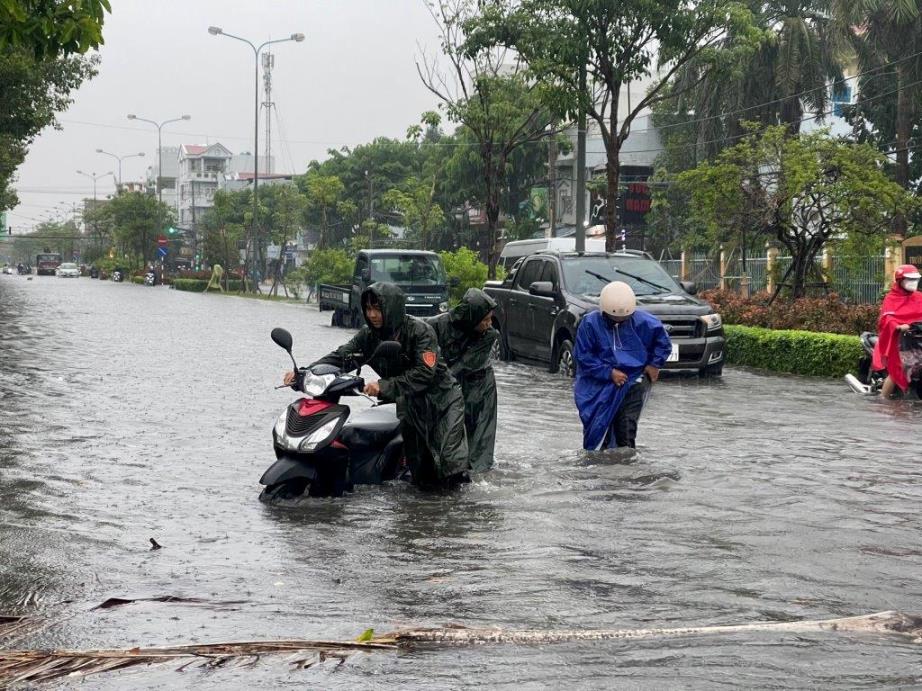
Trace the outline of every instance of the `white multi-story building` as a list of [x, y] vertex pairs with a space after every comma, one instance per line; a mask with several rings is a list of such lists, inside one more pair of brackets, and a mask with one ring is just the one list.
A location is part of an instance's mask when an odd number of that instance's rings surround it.
[[[226, 190], [232, 191], [246, 187], [247, 183], [238, 181], [252, 180], [253, 156], [247, 152], [235, 154], [219, 143], [208, 145], [184, 145], [179, 148], [177, 154], [176, 214], [179, 225], [184, 228], [190, 228], [200, 223], [205, 213], [213, 207], [215, 191]], [[265, 160], [260, 159], [260, 168], [264, 168]], [[269, 169], [272, 170], [272, 159], [269, 159]]]
[[179, 148], [178, 157], [177, 198], [177, 220], [181, 227], [188, 228], [200, 222], [203, 214], [213, 206], [214, 193], [219, 187], [219, 182], [227, 173], [233, 156], [232, 152], [218, 142], [207, 146], [193, 145], [183, 145]]
[[[146, 171], [147, 188], [154, 193], [158, 191], [157, 182], [159, 177], [162, 188], [160, 192], [163, 202], [172, 208], [176, 208], [176, 179], [178, 175], [178, 166], [179, 146], [163, 146], [160, 151], [155, 150], [151, 164]], [[162, 174], [159, 166], [162, 160]]]

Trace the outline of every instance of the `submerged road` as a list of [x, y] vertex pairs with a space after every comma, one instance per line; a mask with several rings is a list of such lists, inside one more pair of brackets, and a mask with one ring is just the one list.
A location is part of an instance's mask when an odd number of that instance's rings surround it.
[[[272, 460], [271, 425], [293, 393], [273, 389], [290, 361], [268, 338], [274, 325], [290, 329], [302, 364], [330, 350], [350, 336], [313, 308], [75, 278], [0, 276], [0, 613], [45, 615], [57, 623], [16, 646], [88, 648], [283, 638], [353, 638], [364, 630], [463, 623], [470, 626], [540, 629], [672, 627], [828, 618], [891, 609], [922, 611], [922, 447], [922, 405], [867, 400], [851, 394], [843, 382], [773, 376], [729, 368], [721, 381], [672, 376], [658, 384], [641, 421], [638, 456], [585, 455], [568, 380], [520, 364], [497, 364], [500, 412], [496, 470], [450, 496], [427, 496], [404, 484], [367, 488], [340, 500], [313, 500], [293, 509], [259, 504], [259, 476]], [[293, 672], [281, 657], [243, 668], [177, 672], [168, 665], [89, 677], [91, 688], [338, 688], [578, 687], [888, 687], [919, 684], [918, 647], [904, 640], [836, 634], [773, 635], [743, 633], [718, 639], [574, 642], [542, 647], [489, 646], [358, 656]], [[101, 610], [92, 608], [109, 597], [147, 598], [165, 595], [199, 598], [200, 602], [142, 602]], [[150, 552], [151, 536], [165, 548]]]

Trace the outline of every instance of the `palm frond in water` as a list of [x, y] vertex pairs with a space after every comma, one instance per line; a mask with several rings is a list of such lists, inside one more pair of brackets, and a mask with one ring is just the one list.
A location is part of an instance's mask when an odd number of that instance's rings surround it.
[[221, 667], [226, 665], [245, 666], [255, 664], [263, 655], [289, 653], [294, 656], [288, 661], [299, 668], [305, 668], [327, 659], [343, 660], [349, 655], [358, 651], [397, 650], [396, 642], [387, 638], [368, 642], [305, 640], [237, 642], [196, 645], [105, 650], [34, 650], [0, 651], [0, 687], [10, 684], [47, 681], [67, 676], [87, 675], [147, 664], [169, 662], [181, 662], [179, 670], [191, 666]]
[[301, 640], [257, 641], [164, 647], [135, 648], [124, 650], [36, 650], [0, 651], [0, 687], [17, 683], [46, 681], [72, 675], [85, 675], [145, 664], [168, 662], [180, 663], [180, 670], [193, 665], [211, 667], [253, 665], [264, 655], [290, 653], [289, 662], [299, 668], [305, 668], [329, 658], [338, 659], [341, 664], [350, 655], [359, 651], [390, 651], [421, 644], [442, 645], [505, 644], [544, 644], [568, 641], [625, 641], [677, 637], [706, 636], [761, 632], [787, 633], [824, 632], [844, 632], [898, 636], [922, 643], [922, 616], [891, 611], [866, 615], [834, 619], [779, 622], [753, 622], [735, 625], [648, 629], [556, 630], [475, 629], [461, 626], [424, 629], [403, 629], [375, 637], [370, 629], [354, 641]]

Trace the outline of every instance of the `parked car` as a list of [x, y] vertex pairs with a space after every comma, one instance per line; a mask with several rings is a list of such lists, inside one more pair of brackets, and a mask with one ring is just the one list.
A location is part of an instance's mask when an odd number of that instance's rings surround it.
[[74, 263], [62, 263], [57, 268], [55, 272], [58, 277], [75, 278], [80, 276], [80, 268]]
[[3, 267], [2, 272], [4, 274], [13, 275], [14, 273], [13, 267], [9, 265], [7, 265]]
[[[504, 245], [499, 257], [498, 264], [508, 271], [518, 260], [541, 251], [550, 250], [569, 252], [574, 252], [576, 248], [574, 237], [554, 237], [552, 238], [536, 238], [509, 242]], [[585, 252], [605, 252], [605, 238], [585, 238]]]
[[694, 369], [705, 375], [721, 375], [724, 361], [724, 336], [721, 318], [708, 303], [695, 297], [696, 286], [689, 282], [678, 284], [649, 254], [627, 250], [615, 253], [584, 253], [545, 251], [530, 256], [520, 261], [501, 284], [489, 283], [483, 289], [499, 303], [495, 312], [495, 326], [499, 330], [498, 355], [504, 360], [518, 359], [544, 364], [553, 372], [561, 370], [572, 376], [574, 372], [573, 351], [578, 324], [584, 315], [598, 308], [599, 292], [609, 281], [621, 280], [631, 285], [637, 296], [638, 309], [646, 310], [660, 319], [669, 333], [673, 344], [672, 354], [666, 364], [666, 369]]
[[436, 253], [416, 250], [382, 250], [361, 250], [356, 257], [351, 284], [336, 285], [323, 283], [318, 286], [318, 301], [320, 311], [333, 311], [331, 323], [335, 326], [358, 328], [365, 323], [360, 304], [361, 294], [372, 283], [380, 281], [390, 282], [399, 285], [406, 295], [406, 313], [412, 316], [425, 317], [447, 311], [449, 286], [456, 283], [448, 279], [440, 258]]

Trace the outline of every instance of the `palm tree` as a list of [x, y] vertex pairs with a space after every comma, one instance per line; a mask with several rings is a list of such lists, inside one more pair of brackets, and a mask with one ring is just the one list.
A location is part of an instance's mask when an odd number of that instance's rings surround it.
[[[895, 181], [905, 189], [909, 189], [910, 177], [909, 149], [912, 131], [922, 100], [922, 0], [831, 0], [838, 35], [847, 41], [857, 56], [860, 71], [868, 76], [858, 85], [863, 97], [874, 93], [874, 108], [862, 110], [870, 115], [884, 118], [889, 121], [874, 123], [882, 132], [892, 132], [894, 152], [896, 157]], [[906, 218], [899, 214], [894, 220], [893, 232], [901, 236], [906, 234]], [[881, 81], [893, 83], [893, 89], [879, 91]], [[859, 109], [863, 100], [859, 97]]]
[[745, 133], [744, 122], [753, 121], [768, 125], [785, 124], [792, 135], [799, 133], [805, 112], [814, 113], [820, 120], [828, 107], [830, 82], [842, 79], [842, 69], [835, 50], [832, 21], [828, 11], [828, 3], [821, 0], [776, 0], [768, 2], [752, 2], [750, 8], [755, 16], [755, 23], [764, 33], [762, 41], [740, 62], [733, 56], [716, 70], [703, 62], [689, 66], [679, 77], [676, 85], [679, 92], [686, 84], [698, 82], [683, 106], [694, 110], [698, 147], [696, 159], [710, 158], [726, 146], [738, 140]]

